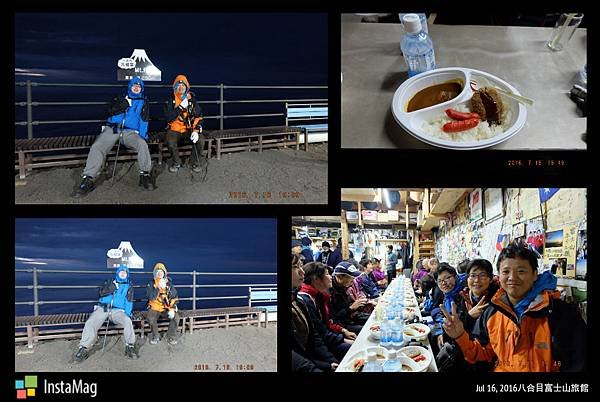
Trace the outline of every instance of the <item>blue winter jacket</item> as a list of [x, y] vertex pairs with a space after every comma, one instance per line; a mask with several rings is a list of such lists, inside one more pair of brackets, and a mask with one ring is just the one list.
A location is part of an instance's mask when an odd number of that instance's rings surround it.
[[300, 254], [304, 256], [304, 264], [315, 261], [314, 260], [312, 249], [309, 247], [311, 246], [303, 246], [303, 248]]
[[[128, 316], [132, 316], [133, 306], [133, 296], [134, 290], [129, 278], [129, 270], [127, 266], [122, 263], [117, 269], [115, 273], [115, 278], [112, 282], [107, 280], [99, 290], [99, 305], [106, 308], [107, 310], [114, 309], [123, 309]], [[127, 278], [121, 279], [118, 274], [124, 269], [127, 273]]]
[[[139, 134], [142, 138], [147, 139], [148, 123], [148, 108], [145, 104], [144, 93], [144, 82], [138, 77], [134, 77], [129, 81], [127, 95], [132, 101], [130, 106], [126, 105], [125, 95], [116, 98], [112, 101], [126, 106], [125, 110], [121, 107], [111, 105], [108, 113], [117, 113], [109, 117], [107, 121], [111, 124], [116, 124], [120, 127], [127, 129], [137, 130]], [[140, 84], [142, 89], [139, 94], [135, 94], [131, 88], [136, 83]]]
[[371, 275], [363, 274], [361, 289], [366, 295], [370, 299], [379, 297], [380, 295], [379, 289], [376, 282], [374, 280]]

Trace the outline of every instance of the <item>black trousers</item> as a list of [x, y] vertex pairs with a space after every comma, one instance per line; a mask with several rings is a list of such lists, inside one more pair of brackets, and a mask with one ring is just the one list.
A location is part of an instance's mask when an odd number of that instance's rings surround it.
[[181, 160], [178, 149], [179, 143], [192, 143], [192, 151], [190, 159], [192, 164], [203, 165], [206, 163], [206, 158], [204, 154], [204, 148], [206, 139], [203, 133], [200, 132], [198, 141], [194, 145], [191, 141], [191, 131], [180, 133], [171, 130], [167, 130], [166, 137], [167, 146], [172, 156], [172, 165], [181, 165]]
[[396, 271], [394, 268], [394, 271], [387, 271], [387, 275], [388, 283], [389, 285], [395, 277], [396, 279]]

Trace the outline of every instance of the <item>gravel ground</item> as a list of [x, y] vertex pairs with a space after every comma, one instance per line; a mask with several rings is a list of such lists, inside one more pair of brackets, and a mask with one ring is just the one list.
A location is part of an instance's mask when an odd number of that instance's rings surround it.
[[78, 364], [73, 362], [73, 356], [78, 348], [79, 340], [64, 340], [44, 341], [35, 345], [34, 349], [28, 349], [26, 345], [15, 346], [15, 372], [72, 372], [76, 371], [107, 372], [188, 371], [203, 372], [214, 371], [275, 372], [277, 368], [277, 325], [270, 324], [268, 328], [260, 328], [253, 326], [201, 329], [191, 334], [187, 333], [181, 336], [177, 345], [169, 345], [164, 339], [157, 345], [148, 344], [148, 336], [142, 340], [138, 337], [136, 344], [139, 350], [139, 359], [128, 359], [124, 353], [124, 344], [121, 335], [108, 337], [105, 349], [102, 352], [102, 337], [92, 349], [89, 358]]
[[138, 184], [138, 167], [135, 161], [119, 163], [113, 184], [109, 180], [112, 171], [112, 162], [108, 173], [98, 179], [96, 189], [83, 198], [76, 199], [69, 196], [79, 183], [83, 167], [42, 169], [34, 170], [24, 181], [15, 176], [15, 203], [20, 204], [192, 204], [260, 204], [264, 203], [279, 204], [327, 204], [328, 155], [327, 144], [310, 144], [308, 151], [289, 149], [266, 150], [261, 153], [249, 152], [224, 154], [220, 160], [210, 158], [206, 178], [203, 182], [200, 174], [194, 174], [187, 167], [174, 174], [167, 171], [166, 164], [155, 166], [157, 190], [145, 192]]

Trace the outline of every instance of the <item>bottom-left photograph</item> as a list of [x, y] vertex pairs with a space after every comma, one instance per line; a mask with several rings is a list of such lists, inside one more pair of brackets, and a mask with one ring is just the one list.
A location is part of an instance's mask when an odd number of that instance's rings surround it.
[[277, 219], [124, 219], [120, 218], [78, 219], [28, 219], [15, 219], [15, 372], [110, 371], [277, 372]]

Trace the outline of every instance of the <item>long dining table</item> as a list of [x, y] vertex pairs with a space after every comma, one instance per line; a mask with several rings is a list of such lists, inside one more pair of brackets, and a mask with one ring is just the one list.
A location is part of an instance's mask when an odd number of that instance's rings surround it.
[[[346, 354], [336, 370], [336, 372], [347, 372], [347, 368], [351, 363], [352, 358], [360, 351], [371, 347], [380, 346], [379, 340], [375, 339], [371, 336], [370, 327], [375, 324], [380, 324], [375, 309], [371, 314], [349, 350]], [[427, 339], [421, 342], [428, 351], [431, 357], [431, 362], [426, 372], [437, 372], [438, 370], [432, 351], [431, 346]], [[409, 280], [402, 277], [397, 277], [389, 285], [387, 289], [392, 289], [398, 285], [397, 281]], [[418, 305], [415, 309], [415, 314], [421, 322], [422, 318]], [[384, 295], [379, 298], [380, 300], [385, 300], [385, 292]]]

